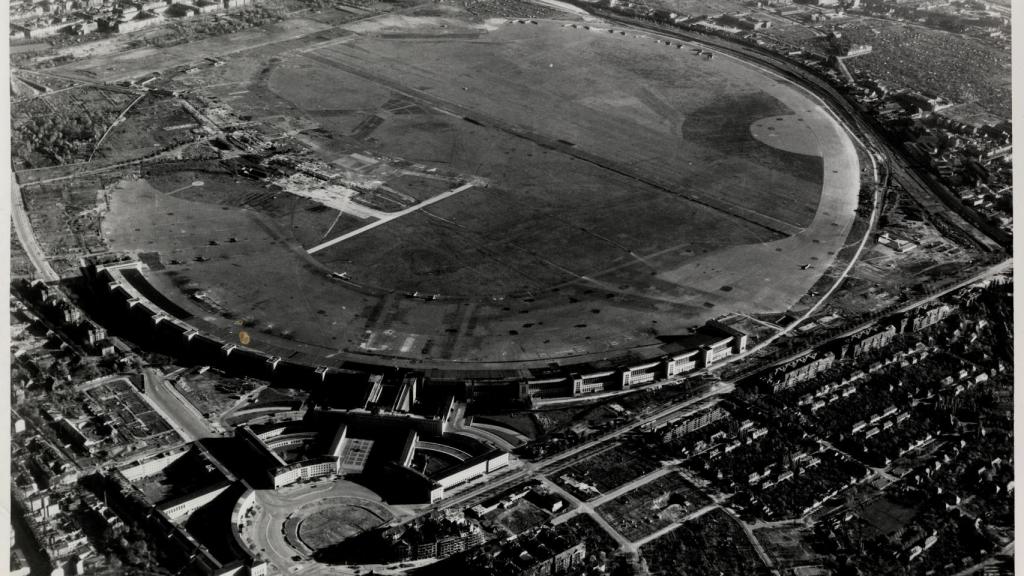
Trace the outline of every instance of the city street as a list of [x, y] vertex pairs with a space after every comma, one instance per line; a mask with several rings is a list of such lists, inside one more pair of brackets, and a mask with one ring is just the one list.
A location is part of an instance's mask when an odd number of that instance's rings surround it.
[[990, 575], [1013, 573], [1015, 464], [1012, 95], [1012, 2], [843, 2], [606, 3], [578, 0], [500, 0], [459, 3], [217, 3], [137, 6], [125, 0], [51, 7], [36, 0], [12, 5], [10, 366], [11, 574], [129, 574], [561, 576], [632, 574], [639, 576]]
[[[252, 523], [244, 531], [243, 540], [249, 548], [267, 559], [284, 574], [298, 573], [317, 575], [353, 573], [359, 567], [333, 566], [314, 562], [291, 546], [287, 541], [285, 523], [299, 509], [327, 499], [364, 500], [379, 506], [386, 506], [398, 521], [410, 518], [414, 513], [406, 506], [387, 506], [378, 495], [361, 485], [346, 480], [330, 480], [325, 482], [297, 485], [278, 490], [257, 490], [256, 497], [259, 511]], [[371, 568], [379, 572], [385, 565], [375, 565]], [[297, 531], [298, 524], [290, 528]]]
[[40, 279], [46, 282], [52, 282], [59, 281], [60, 277], [52, 268], [46, 258], [35, 237], [24, 203], [20, 188], [14, 175], [11, 174], [11, 183], [12, 218], [14, 230], [22, 247], [35, 268]]
[[171, 385], [165, 381], [155, 370], [146, 367], [143, 371], [145, 386], [145, 398], [155, 410], [187, 441], [191, 441], [218, 436], [190, 403], [171, 389]]

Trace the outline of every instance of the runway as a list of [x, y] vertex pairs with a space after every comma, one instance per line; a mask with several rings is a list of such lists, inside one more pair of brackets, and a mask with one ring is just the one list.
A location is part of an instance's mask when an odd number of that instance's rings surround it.
[[471, 188], [475, 187], [476, 183], [467, 183], [403, 210], [391, 214], [364, 226], [307, 249], [307, 253], [312, 254], [361, 234], [392, 221], [422, 209], [428, 206], [444, 200]]

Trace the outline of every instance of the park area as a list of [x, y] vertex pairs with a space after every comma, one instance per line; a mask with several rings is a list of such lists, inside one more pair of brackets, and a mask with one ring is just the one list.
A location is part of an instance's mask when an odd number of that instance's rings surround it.
[[90, 159], [100, 138], [136, 96], [126, 91], [88, 86], [74, 86], [63, 90], [45, 93], [12, 103], [12, 149], [14, 153], [15, 168], [34, 168], [80, 162]]

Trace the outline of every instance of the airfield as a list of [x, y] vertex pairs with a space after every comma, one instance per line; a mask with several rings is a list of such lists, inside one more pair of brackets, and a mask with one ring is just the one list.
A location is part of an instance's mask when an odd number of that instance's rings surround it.
[[[304, 149], [302, 157], [332, 168], [347, 185], [313, 186], [303, 180], [261, 182], [202, 163], [150, 169], [107, 189], [103, 231], [112, 249], [143, 254], [149, 282], [213, 333], [236, 341], [243, 328], [253, 347], [292, 349], [324, 357], [411, 366], [509, 368], [661, 355], [692, 328], [728, 313], [763, 318], [789, 311], [805, 296], [847, 243], [857, 207], [860, 172], [857, 151], [846, 131], [818, 101], [795, 86], [739, 60], [698, 52], [698, 46], [570, 16], [557, 20], [475, 20], [453, 8], [433, 8], [372, 18], [302, 38], [234, 47], [219, 66], [169, 78], [172, 83], [243, 119], [269, 139]], [[111, 78], [133, 76], [152, 65], [153, 54], [127, 55], [107, 71]], [[101, 79], [104, 72], [84, 62], [74, 65]]]

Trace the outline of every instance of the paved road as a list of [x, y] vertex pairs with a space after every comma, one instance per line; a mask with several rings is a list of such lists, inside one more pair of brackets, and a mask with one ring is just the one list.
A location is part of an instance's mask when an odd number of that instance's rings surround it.
[[993, 276], [1011, 272], [1013, 269], [1013, 258], [1007, 258], [1007, 259], [990, 266], [963, 280], [940, 290], [933, 294], [901, 307], [896, 310], [896, 312], [905, 312], [928, 303], [936, 300], [950, 293], [970, 285], [990, 278]]
[[143, 370], [145, 386], [145, 397], [157, 412], [168, 421], [171, 425], [185, 440], [190, 441], [218, 436], [200, 414], [186, 400], [170, 389], [170, 385], [154, 370], [148, 368]]
[[312, 247], [306, 251], [310, 254], [314, 253], [359, 235], [370, 230], [417, 211], [474, 187], [477, 183], [467, 183], [455, 188], [447, 191], [427, 200], [405, 209], [388, 215], [364, 226]]
[[[158, 162], [162, 159], [175, 158], [178, 152], [194, 144], [195, 142], [189, 141], [164, 150], [154, 157], [141, 157], [119, 162], [107, 164], [97, 160], [66, 165], [43, 168], [60, 173], [67, 172], [69, 167], [81, 167], [60, 176], [33, 180], [29, 184], [36, 185], [75, 179], [91, 175], [103, 173], [130, 166]], [[18, 174], [26, 174], [40, 169], [19, 170]], [[96, 168], [89, 168], [89, 166], [96, 166]]]
[[[614, 431], [568, 450], [534, 463], [524, 463], [524, 469], [514, 474], [497, 478], [483, 486], [450, 499], [435, 507], [442, 509], [460, 505], [487, 492], [494, 491], [515, 482], [520, 482], [532, 477], [542, 477], [544, 473], [551, 473], [554, 467], [564, 460], [617, 438], [640, 427], [645, 424], [659, 420], [693, 405], [717, 396], [727, 394], [735, 389], [735, 380], [716, 384], [704, 393], [672, 405], [654, 414], [623, 428]], [[908, 310], [935, 300], [948, 293], [997, 274], [1004, 273], [1012, 269], [1012, 259], [1007, 259], [937, 293], [903, 306], [900, 310]], [[817, 309], [817, 305], [797, 322], [785, 328], [774, 337], [778, 337], [791, 330]], [[763, 549], [751, 533], [751, 539], [756, 551], [763, 559], [768, 558]], [[597, 517], [591, 507], [581, 507], [579, 511]], [[857, 260], [855, 256], [843, 274], [847, 274]], [[858, 249], [858, 257], [866, 242], [867, 234]], [[608, 533], [615, 537], [618, 533], [610, 529]], [[747, 352], [754, 352], [763, 346], [759, 346]], [[636, 543], [629, 546], [631, 550], [636, 548]], [[605, 522], [599, 519], [599, 524], [606, 526]], [[873, 223], [877, 214], [873, 212], [872, 217]], [[746, 532], [748, 527], [742, 523]], [[574, 497], [569, 501], [577, 501]], [[824, 302], [824, 297], [819, 303]]]
[[[291, 486], [280, 490], [256, 490], [257, 503], [262, 509], [252, 524], [244, 530], [243, 537], [246, 546], [270, 561], [280, 574], [303, 574], [304, 576], [359, 573], [361, 568], [378, 573], [390, 573], [385, 565], [371, 565], [360, 567], [335, 566], [316, 563], [294, 549], [289, 543], [283, 529], [286, 520], [297, 510], [321, 500], [332, 498], [344, 498], [354, 502], [362, 500], [387, 508], [399, 521], [411, 515], [402, 506], [389, 506], [376, 494], [365, 487], [348, 481], [329, 480], [320, 482], [312, 486], [306, 485]], [[298, 526], [290, 526], [289, 530], [296, 530]]]
[[[606, 522], [594, 509], [598, 505], [627, 491], [668, 473], [668, 469], [661, 469], [631, 482], [627, 485], [612, 491], [590, 504], [582, 502], [553, 483], [545, 474], [555, 471], [564, 461], [615, 439], [640, 427], [734, 390], [734, 382], [722, 382], [709, 387], [702, 393], [667, 407], [626, 427], [616, 430], [573, 448], [534, 463], [524, 463], [521, 469], [492, 479], [480, 486], [459, 494], [429, 509], [433, 510], [455, 507], [482, 495], [531, 478], [539, 478], [576, 506], [576, 511], [558, 517], [559, 523], [579, 514], [589, 514], [626, 551], [635, 552], [644, 544], [678, 527], [678, 522], [631, 543]], [[276, 565], [297, 567], [287, 555], [288, 548], [269, 525], [262, 525], [255, 531], [259, 548], [270, 550]], [[1012, 260], [1005, 260], [939, 293], [909, 304], [904, 308], [908, 309], [940, 297], [952, 290], [1012, 269]], [[753, 534], [751, 526], [737, 519], [758, 555], [770, 567], [771, 561], [763, 547]], [[686, 520], [699, 516], [719, 506], [718, 502], [690, 513]], [[300, 570], [318, 574], [322, 567], [302, 566]]]
[[[582, 501], [547, 478], [543, 477], [545, 484], [550, 490], [559, 494], [575, 506], [572, 510], [552, 519], [551, 524], [556, 525], [561, 524], [581, 514], [586, 514], [590, 516], [614, 539], [618, 542], [622, 551], [636, 554], [643, 543], [654, 538], [650, 537], [636, 541], [630, 541], [607, 522], [596, 509], [603, 504], [620, 496], [625, 493], [655, 480], [670, 473], [674, 473], [673, 468], [663, 467], [655, 471], [645, 475], [589, 501]], [[661, 530], [656, 534], [660, 535], [670, 530]], [[676, 527], [680, 524], [676, 522], [671, 527]]]
[[146, 93], [142, 93], [137, 96], [126, 108], [122, 110], [118, 117], [113, 120], [95, 144], [86, 162], [91, 162], [95, 154], [103, 143], [106, 137], [122, 122], [129, 111], [140, 101], [146, 96]]
[[723, 507], [721, 508], [741, 527], [754, 550], [766, 567], [770, 568], [774, 567], [774, 563], [756, 537], [748, 524], [744, 522], [730, 509]]
[[643, 485], [669, 474], [678, 474], [674, 468], [666, 466], [643, 476], [587, 502], [582, 501], [546, 477], [541, 477], [546, 486], [552, 491], [558, 493], [575, 507], [571, 510], [552, 519], [551, 523], [555, 525], [561, 524], [581, 514], [589, 515], [614, 539], [618, 542], [622, 551], [632, 554], [638, 554], [641, 547], [677, 528], [685, 522], [703, 515], [712, 510], [721, 507], [717, 501], [700, 508], [688, 514], [683, 518], [659, 529], [639, 539], [631, 541], [620, 533], [605, 520], [597, 510], [601, 505]]
[[553, 492], [558, 494], [565, 500], [575, 507], [577, 514], [584, 514], [588, 515], [611, 537], [619, 544], [620, 548], [623, 552], [635, 553], [636, 549], [631, 542], [613, 527], [599, 514], [594, 509], [596, 505], [582, 501], [578, 498], [555, 483], [545, 478], [545, 486]]
[[595, 508], [628, 492], [657, 479], [670, 473], [674, 473], [674, 469], [667, 467], [661, 467], [661, 468], [633, 480], [608, 492], [602, 494], [589, 502]]
[[[994, 276], [1012, 271], [1013, 267], [1012, 257], [985, 268], [965, 279], [957, 282], [941, 289], [932, 294], [888, 311], [884, 314], [897, 314], [906, 312], [937, 300], [949, 294], [972, 284], [985, 280]], [[772, 367], [784, 364], [796, 358], [821, 345], [825, 340], [821, 340], [778, 360], [758, 365], [732, 377], [731, 381], [740, 381], [750, 376], [764, 371]], [[830, 335], [825, 339], [829, 341], [842, 338], [853, 334], [875, 323], [877, 320], [871, 320], [849, 328], [838, 334]], [[809, 315], [805, 315], [798, 323], [790, 326], [787, 331], [804, 320]], [[752, 349], [748, 353], [759, 350], [762, 346]]]
[[653, 532], [633, 542], [633, 546], [638, 550], [648, 543], [653, 541], [683, 525], [684, 523], [700, 517], [709, 512], [720, 507], [718, 503], [713, 503], [698, 509], [688, 514], [683, 518]]
[[497, 477], [478, 487], [458, 494], [434, 506], [429, 510], [444, 509], [459, 506], [468, 501], [480, 496], [545, 473], [550, 473], [561, 463], [567, 459], [611, 441], [644, 425], [658, 420], [722, 394], [727, 394], [735, 389], [731, 382], [706, 387], [704, 392], [669, 406], [643, 419], [567, 450], [536, 462], [523, 462], [523, 468], [516, 472]]
[[37, 241], [31, 226], [18, 183], [13, 173], [11, 179], [11, 190], [13, 227], [22, 246], [36, 270], [39, 278], [47, 282], [55, 282], [60, 280], [59, 276], [51, 267]]

